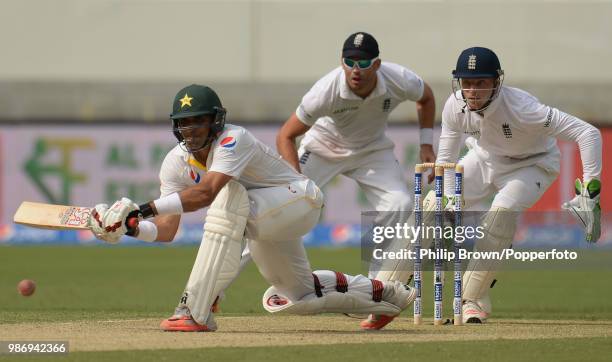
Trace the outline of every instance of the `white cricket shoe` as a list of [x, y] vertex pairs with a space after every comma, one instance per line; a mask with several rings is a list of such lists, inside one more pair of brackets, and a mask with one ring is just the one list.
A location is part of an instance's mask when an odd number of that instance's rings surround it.
[[464, 324], [481, 324], [486, 322], [488, 318], [489, 314], [482, 309], [478, 304], [472, 301], [465, 301], [462, 307], [462, 315]]

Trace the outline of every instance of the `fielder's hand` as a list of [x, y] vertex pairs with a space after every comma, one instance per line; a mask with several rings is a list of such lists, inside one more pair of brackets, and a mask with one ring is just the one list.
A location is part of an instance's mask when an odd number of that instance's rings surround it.
[[[424, 144], [420, 145], [420, 159], [422, 163], [434, 163], [436, 160], [436, 156], [433, 147], [433, 145], [427, 144]], [[427, 183], [430, 185], [434, 178], [434, 171], [433, 168], [427, 178]]]
[[601, 181], [594, 179], [582, 184], [578, 178], [575, 183], [575, 188], [576, 196], [570, 201], [563, 204], [562, 208], [571, 212], [573, 215], [585, 229], [587, 242], [595, 243], [599, 239], [601, 231], [600, 219], [601, 213], [600, 202]]
[[139, 209], [137, 204], [127, 198], [116, 201], [109, 209], [107, 204], [99, 204], [95, 206], [90, 217], [90, 227], [95, 236], [100, 239], [112, 243], [117, 243], [123, 235], [129, 231], [127, 223], [128, 218], [137, 215]]

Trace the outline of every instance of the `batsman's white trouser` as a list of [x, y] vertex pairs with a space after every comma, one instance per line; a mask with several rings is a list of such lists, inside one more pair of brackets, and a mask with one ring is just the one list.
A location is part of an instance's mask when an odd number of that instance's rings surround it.
[[[363, 192], [372, 210], [380, 213], [374, 223], [384, 226], [407, 222], [413, 207], [411, 195], [404, 177], [402, 169], [394, 154], [392, 149], [383, 149], [360, 155], [348, 157], [341, 159], [330, 159], [320, 156], [301, 147], [298, 153], [302, 173], [306, 175], [322, 188], [336, 176], [343, 175], [356, 181]], [[373, 259], [370, 265], [369, 277], [374, 278], [381, 267], [381, 261]]]

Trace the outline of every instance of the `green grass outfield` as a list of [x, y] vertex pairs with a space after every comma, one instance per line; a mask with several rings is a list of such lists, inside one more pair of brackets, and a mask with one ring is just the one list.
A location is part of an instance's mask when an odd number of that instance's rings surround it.
[[[81, 247], [1, 246], [0, 251], [0, 324], [10, 324], [28, 322], [59, 322], [81, 320], [104, 320], [126, 318], [165, 318], [172, 312], [187, 280], [197, 249], [192, 247]], [[598, 270], [556, 270], [508, 271], [500, 273], [498, 285], [491, 292], [495, 319], [612, 320], [612, 269]], [[305, 351], [321, 359], [338, 355], [335, 349], [348, 351], [341, 359], [353, 357], [358, 360], [367, 360], [367, 352], [371, 351], [390, 360], [402, 360], [405, 355], [425, 357], [437, 354], [458, 360], [459, 355], [470, 354], [470, 360], [490, 360], [494, 354], [497, 360], [506, 360], [495, 353], [510, 353], [516, 346], [513, 341], [497, 340], [490, 342], [457, 342], [405, 344], [392, 343], [363, 346], [308, 346], [232, 348], [212, 348], [192, 350], [150, 350], [143, 352], [73, 352], [68, 357], [92, 360], [119, 359], [133, 360], [137, 357], [147, 360], [165, 358], [169, 360], [190, 359], [204, 355], [213, 360], [239, 359], [292, 360], [306, 360]], [[604, 338], [565, 338], [521, 341], [520, 353], [509, 357], [531, 356], [536, 360], [578, 360], [588, 350], [590, 358], [612, 355], [612, 341]], [[226, 300], [222, 304], [222, 316], [232, 316], [266, 314], [261, 305], [261, 295], [267, 286], [252, 263], [228, 291]], [[364, 272], [358, 249], [308, 249], [313, 268], [341, 270], [348, 273]], [[20, 296], [15, 289], [20, 279], [34, 279], [37, 284], [36, 294], [28, 298]], [[432, 286], [426, 282], [424, 296], [425, 316], [431, 316], [431, 298]], [[445, 289], [445, 315], [450, 315], [452, 281]], [[427, 273], [424, 281], [431, 280], [431, 275]], [[478, 353], [470, 352], [477, 345]], [[276, 353], [265, 353], [272, 348]]]

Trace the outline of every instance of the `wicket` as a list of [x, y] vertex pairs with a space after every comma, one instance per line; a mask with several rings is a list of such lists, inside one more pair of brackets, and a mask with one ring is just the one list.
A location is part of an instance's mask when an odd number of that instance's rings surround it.
[[[443, 227], [443, 178], [445, 169], [455, 169], [455, 197], [460, 201], [462, 196], [463, 166], [453, 163], [438, 164], [430, 163], [415, 164], [414, 195], [414, 215], [416, 228], [422, 225], [422, 179], [423, 171], [434, 168], [435, 181], [434, 185], [435, 195], [435, 226]], [[436, 252], [436, 258], [434, 262], [434, 325], [440, 325], [444, 323], [442, 316], [443, 288], [443, 262], [438, 253], [442, 248], [443, 244], [442, 238], [434, 233], [434, 248]], [[462, 279], [461, 262], [459, 255], [460, 244], [455, 237], [453, 248], [455, 252], [454, 267], [454, 294], [453, 303], [454, 325], [462, 325]], [[414, 248], [416, 255], [414, 266], [414, 286], [417, 291], [417, 296], [414, 302], [414, 324], [422, 324], [422, 262], [420, 257], [421, 243], [421, 238], [419, 234], [415, 241]], [[460, 226], [462, 222], [462, 208], [461, 201], [455, 203], [454, 207], [455, 227]]]

